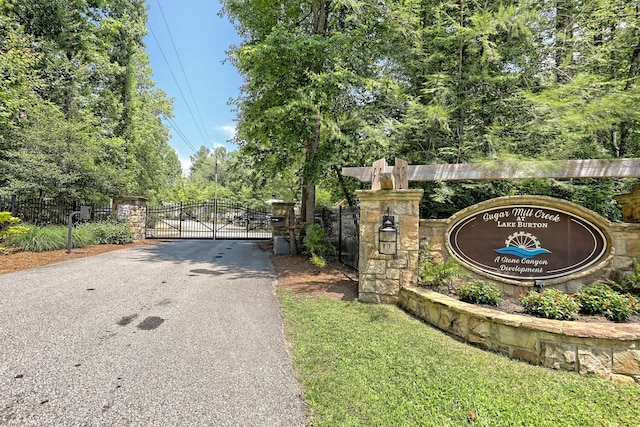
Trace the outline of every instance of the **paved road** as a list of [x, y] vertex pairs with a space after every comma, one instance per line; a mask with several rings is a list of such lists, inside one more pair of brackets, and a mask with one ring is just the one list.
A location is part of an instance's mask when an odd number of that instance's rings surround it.
[[25, 426], [304, 426], [304, 404], [283, 339], [280, 309], [275, 294], [275, 280], [270, 262], [255, 242], [229, 241], [176, 241], [121, 250], [92, 257], [0, 276], [0, 425]]

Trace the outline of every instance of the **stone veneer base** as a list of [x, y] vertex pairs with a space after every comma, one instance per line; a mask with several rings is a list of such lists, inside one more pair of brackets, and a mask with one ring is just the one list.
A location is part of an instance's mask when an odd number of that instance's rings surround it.
[[511, 314], [466, 303], [427, 289], [410, 287], [401, 289], [398, 303], [400, 307], [439, 329], [456, 336], [475, 346], [500, 353], [512, 358], [553, 369], [577, 372], [582, 375], [592, 374], [622, 383], [640, 383], [640, 325], [635, 324], [613, 323], [609, 324], [551, 320]]

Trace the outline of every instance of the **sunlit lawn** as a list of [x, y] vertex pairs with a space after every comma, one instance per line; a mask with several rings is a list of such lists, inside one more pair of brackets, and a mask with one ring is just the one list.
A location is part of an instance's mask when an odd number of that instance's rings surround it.
[[458, 426], [462, 425], [501, 426], [640, 426], [640, 385], [623, 386], [595, 377], [582, 377], [576, 374], [549, 370], [515, 361], [466, 345], [411, 317], [395, 307], [318, 299], [284, 292], [280, 297], [294, 346], [294, 362], [300, 381], [304, 384], [306, 401], [310, 406], [312, 426]]

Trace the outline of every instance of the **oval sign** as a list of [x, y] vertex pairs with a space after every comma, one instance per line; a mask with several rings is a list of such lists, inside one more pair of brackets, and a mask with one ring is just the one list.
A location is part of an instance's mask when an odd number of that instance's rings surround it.
[[587, 268], [595, 263], [603, 257], [607, 248], [607, 241], [601, 230], [585, 219], [571, 213], [545, 206], [524, 204], [498, 207], [470, 214], [455, 222], [449, 232], [449, 245], [456, 256], [463, 262], [492, 275], [510, 279], [522, 280], [549, 279], [568, 275]]

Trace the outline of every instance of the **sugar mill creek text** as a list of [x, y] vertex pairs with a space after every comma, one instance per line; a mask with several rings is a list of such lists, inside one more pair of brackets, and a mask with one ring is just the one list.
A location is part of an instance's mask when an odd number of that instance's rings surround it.
[[541, 209], [529, 208], [512, 208], [514, 209], [495, 212], [485, 212], [482, 218], [486, 222], [495, 221], [498, 228], [548, 228], [550, 222], [556, 223], [560, 222], [560, 216], [556, 213], [548, 213]]

